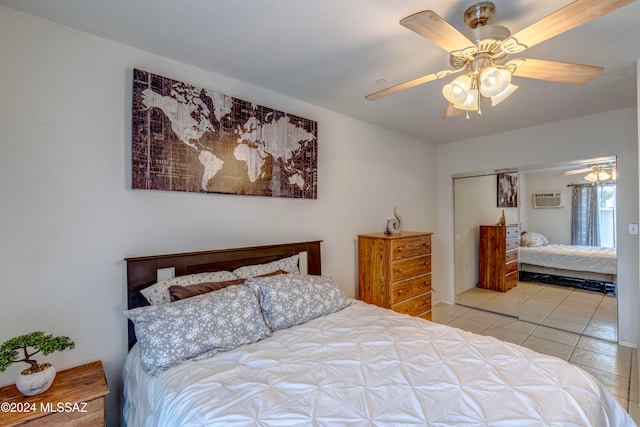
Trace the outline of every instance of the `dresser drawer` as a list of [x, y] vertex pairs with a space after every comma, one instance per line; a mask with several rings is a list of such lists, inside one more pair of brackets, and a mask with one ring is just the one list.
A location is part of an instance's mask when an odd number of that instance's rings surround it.
[[505, 262], [507, 263], [514, 262], [518, 260], [518, 252], [517, 250], [513, 250], [513, 251], [506, 252], [506, 258]]
[[506, 229], [506, 237], [507, 239], [518, 238], [519, 236], [519, 227], [517, 226], [507, 226]]
[[508, 251], [517, 249], [519, 246], [519, 244], [518, 239], [507, 239], [506, 242], [506, 250]]
[[426, 274], [431, 272], [431, 255], [426, 255], [422, 256], [394, 261], [392, 263], [391, 281], [394, 282], [403, 280]]
[[433, 312], [429, 311], [418, 315], [418, 317], [420, 317], [426, 320], [432, 321], [432, 313]]
[[505, 291], [511, 289], [517, 285], [518, 279], [518, 275], [517, 270], [516, 272], [509, 274], [505, 277]]
[[399, 239], [392, 241], [392, 260], [412, 257], [429, 254], [431, 253], [431, 236], [418, 236], [420, 237], [415, 237]]
[[427, 292], [431, 291], [431, 275], [427, 273], [427, 275], [399, 282], [394, 282], [392, 285], [392, 295], [391, 304], [395, 304], [408, 299]]
[[510, 274], [518, 271], [518, 263], [516, 262], [511, 262], [506, 264], [505, 274]]
[[397, 312], [414, 316], [422, 314], [431, 310], [431, 293], [429, 292], [427, 293], [391, 306], [392, 310]]

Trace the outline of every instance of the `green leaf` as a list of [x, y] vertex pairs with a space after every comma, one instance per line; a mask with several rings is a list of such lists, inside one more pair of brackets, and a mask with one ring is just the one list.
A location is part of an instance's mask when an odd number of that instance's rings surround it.
[[[53, 335], [46, 335], [41, 331], [36, 331], [31, 333], [12, 338], [4, 342], [0, 347], [0, 372], [4, 371], [13, 363], [18, 362], [37, 363], [30, 357], [40, 352], [45, 356], [56, 351], [61, 351], [74, 348], [75, 344], [69, 337], [65, 336], [54, 337]], [[30, 352], [29, 349], [35, 350]]]

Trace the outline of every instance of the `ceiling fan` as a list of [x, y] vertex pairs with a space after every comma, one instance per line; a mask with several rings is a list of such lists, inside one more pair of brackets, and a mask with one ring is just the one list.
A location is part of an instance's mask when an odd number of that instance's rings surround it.
[[465, 11], [464, 19], [470, 30], [464, 35], [433, 11], [427, 10], [405, 17], [399, 22], [403, 26], [428, 39], [449, 52], [452, 69], [435, 72], [367, 95], [366, 99], [375, 100], [404, 90], [458, 73], [465, 73], [443, 87], [443, 96], [450, 102], [444, 113], [444, 119], [459, 115], [465, 111], [468, 120], [470, 111], [477, 111], [481, 114], [481, 97], [489, 98], [494, 106], [512, 94], [518, 87], [511, 82], [512, 76], [529, 78], [578, 85], [586, 84], [604, 71], [603, 67], [529, 58], [507, 59], [509, 55], [519, 53], [526, 49], [630, 3], [636, 0], [577, 0], [512, 35], [508, 28], [497, 25], [488, 25], [488, 21], [495, 14], [495, 4], [486, 1], [475, 4]]
[[583, 178], [589, 182], [596, 183], [611, 180], [615, 181], [617, 178], [617, 174], [615, 162], [611, 162], [607, 163], [600, 163], [589, 165], [583, 168], [576, 169], [565, 171], [557, 176], [569, 176], [581, 174], [586, 174]]

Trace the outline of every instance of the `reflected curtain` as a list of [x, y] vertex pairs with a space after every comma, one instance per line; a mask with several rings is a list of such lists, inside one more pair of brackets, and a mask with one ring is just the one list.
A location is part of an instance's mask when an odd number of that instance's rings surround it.
[[581, 245], [600, 246], [599, 229], [597, 186], [589, 184], [583, 185], [574, 185], [572, 195], [572, 234], [571, 241], [572, 245]]

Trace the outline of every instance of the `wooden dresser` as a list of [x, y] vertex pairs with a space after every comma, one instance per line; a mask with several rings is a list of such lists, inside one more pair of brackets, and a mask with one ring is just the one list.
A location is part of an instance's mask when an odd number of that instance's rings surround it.
[[431, 321], [431, 233], [423, 232], [403, 232], [399, 235], [388, 235], [383, 233], [365, 234], [358, 235], [358, 299], [373, 304], [402, 313], [421, 317]]
[[478, 287], [502, 292], [506, 292], [516, 286], [518, 281], [518, 262], [519, 228], [517, 225], [492, 225], [490, 226], [480, 225], [479, 256], [479, 277]]
[[0, 426], [56, 426], [93, 427], [105, 425], [105, 396], [109, 391], [101, 362], [97, 361], [59, 372], [50, 388], [45, 392], [35, 396], [26, 397], [19, 392], [14, 385], [7, 386], [0, 389], [0, 402], [3, 406], [0, 416]]

